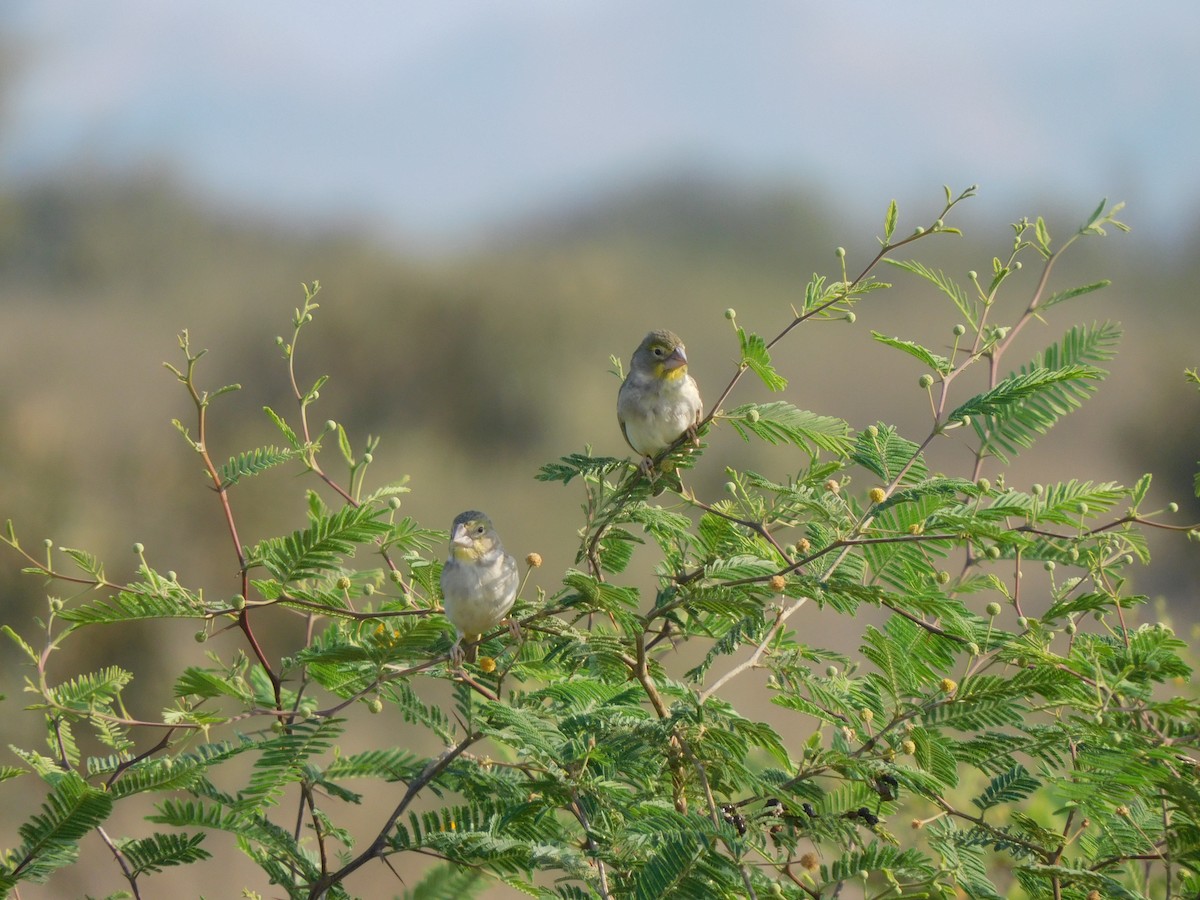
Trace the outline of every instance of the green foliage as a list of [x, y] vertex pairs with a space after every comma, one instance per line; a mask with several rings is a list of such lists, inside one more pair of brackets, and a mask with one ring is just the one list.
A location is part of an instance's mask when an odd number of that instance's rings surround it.
[[741, 354], [741, 365], [755, 372], [770, 391], [780, 391], [786, 388], [787, 383], [786, 379], [779, 375], [771, 364], [770, 356], [766, 342], [760, 335], [750, 334], [740, 327], [737, 330]]
[[[908, 436], [884, 420], [863, 428], [777, 400], [713, 409], [698, 434], [729, 426], [743, 441], [769, 443], [796, 460], [786, 475], [762, 475], [721, 459], [722, 496], [705, 498], [689, 482], [708, 450], [682, 438], [652, 463], [571, 451], [535, 474], [583, 495], [577, 559], [552, 575], [533, 554], [512, 619], [484, 635], [477, 662], [454, 661], [438, 588], [444, 533], [396, 513], [406, 484], [366, 485], [377, 439], [361, 451], [341, 424], [310, 432], [309, 417], [325, 377], [305, 382], [296, 371], [296, 341], [318, 308], [309, 285], [283, 351], [299, 415], [265, 414], [286, 447], [263, 444], [215, 464], [209, 450], [212, 401], [237, 386], [204, 391], [186, 332], [176, 376], [196, 409], [193, 425], [177, 424], [220, 502], [235, 559], [214, 561], [214, 572], [236, 572], [237, 588], [215, 601], [140, 561], [132, 581], [110, 581], [99, 558], [74, 548], [27, 553], [10, 524], [5, 540], [33, 575], [83, 588], [67, 602], [51, 597], [34, 639], [17, 623], [2, 625], [23, 664], [46, 744], [11, 748], [21, 765], [0, 767], [0, 783], [28, 780], [49, 791], [0, 862], [3, 889], [52, 877], [95, 832], [133, 892], [166, 867], [220, 865], [215, 846], [234, 846], [262, 870], [261, 891], [292, 898], [346, 898], [351, 874], [438, 859], [403, 890], [409, 900], [480, 896], [494, 883], [543, 898], [933, 897], [1185, 897], [1200, 891], [1199, 706], [1189, 690], [1189, 649], [1166, 624], [1138, 622], [1147, 598], [1130, 590], [1131, 565], [1149, 560], [1145, 531], [1168, 526], [1152, 512], [1153, 484], [1066, 479], [1014, 490], [1002, 467], [1094, 394], [1121, 331], [1110, 323], [1077, 326], [1009, 371], [1015, 339], [1049, 309], [1104, 285], [1054, 286], [1052, 264], [1071, 243], [1121, 225], [1104, 204], [1062, 245], [1041, 218], [1016, 222], [1012, 247], [966, 288], [921, 261], [891, 256], [921, 239], [958, 233], [942, 221], [973, 189], [947, 199], [935, 221], [900, 238], [898, 206], [889, 206], [879, 251], [857, 277], [814, 275], [792, 320], [771, 340], [735, 326], [734, 366], [718, 407], [751, 371], [773, 392], [788, 390], [771, 353], [809, 319], [855, 319], [850, 307], [886, 287], [871, 274], [885, 260], [951, 299], [956, 326], [952, 352], [872, 331], [876, 344], [920, 361], [931, 414], [926, 433]], [[93, 625], [156, 627], [177, 618], [199, 619], [208, 660], [184, 659], [164, 687], [162, 715], [139, 719], [122, 699], [135, 673], [104, 662], [82, 671], [79, 649]], [[279, 466], [313, 478], [300, 528], [241, 548], [231, 495], [250, 477]], [[930, 470], [933, 444], [967, 440], [971, 453], [961, 472]], [[118, 802], [160, 830], [110, 836], [108, 820]], [[1021, 256], [1044, 267], [1031, 296], [1008, 297]], [[857, 649], [849, 654], [822, 646], [838, 620], [856, 625]], [[342, 484], [322, 466], [325, 437], [350, 478]], [[772, 703], [769, 723], [750, 715], [748, 692]], [[968, 392], [959, 377], [970, 369], [987, 379]], [[282, 616], [298, 622], [269, 635]]]
[[233, 457], [217, 471], [224, 486], [231, 486], [246, 477], [252, 476], [295, 459], [297, 455], [295, 450], [282, 450], [274, 446], [264, 446]]
[[[981, 453], [994, 455], [1007, 465], [1010, 456], [1033, 445], [1037, 435], [1044, 434], [1063, 416], [1076, 408], [1094, 392], [1095, 382], [1086, 376], [1068, 379], [1047, 385], [1021, 402], [1009, 405], [1002, 415], [990, 414], [973, 419], [972, 424], [981, 442]], [[1018, 371], [1018, 376], [1028, 376], [1037, 371], [1063, 371], [1063, 367], [1105, 361], [1114, 357], [1121, 332], [1119, 326], [1109, 322], [1088, 327], [1073, 327], [1059, 344], [1051, 345]], [[1103, 371], [1093, 368], [1092, 372], [1099, 373]]]
[[748, 404], [734, 408], [724, 415], [742, 438], [748, 442], [753, 435], [772, 444], [791, 443], [815, 457], [820, 449], [843, 457], [849, 449], [849, 425], [842, 420], [797, 409], [784, 400], [763, 404]]
[[75, 862], [78, 852], [78, 841], [92, 829], [102, 824], [112, 812], [113, 800], [105, 792], [89, 785], [76, 772], [68, 771], [45, 776], [51, 789], [39, 813], [33, 815], [20, 829], [21, 845], [15, 850], [6, 851], [0, 869], [0, 887], [8, 891], [24, 880], [44, 881], [57, 869]]
[[149, 838], [123, 841], [119, 846], [119, 850], [129, 863], [133, 877], [158, 872], [167, 867], [183, 865], [211, 858], [211, 854], [200, 846], [206, 836], [202, 833], [193, 835], [156, 833]]

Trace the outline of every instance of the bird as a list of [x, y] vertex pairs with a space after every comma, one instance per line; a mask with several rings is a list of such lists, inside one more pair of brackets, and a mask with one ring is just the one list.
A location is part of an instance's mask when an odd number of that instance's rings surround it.
[[497, 625], [507, 614], [514, 604], [519, 584], [517, 562], [504, 548], [490, 518], [478, 510], [469, 510], [459, 514], [453, 521], [450, 532], [449, 555], [442, 569], [440, 580], [445, 615], [457, 631], [457, 639], [451, 650], [451, 657], [456, 665], [463, 661], [474, 662], [477, 650], [476, 645], [483, 633]]
[[618, 422], [629, 446], [642, 457], [641, 468], [644, 473], [649, 474], [653, 458], [686, 433], [696, 440], [695, 431], [702, 418], [703, 404], [697, 383], [687, 371], [687, 358], [682, 338], [668, 330], [654, 330], [647, 334], [632, 355], [629, 370], [619, 390], [617, 405]]

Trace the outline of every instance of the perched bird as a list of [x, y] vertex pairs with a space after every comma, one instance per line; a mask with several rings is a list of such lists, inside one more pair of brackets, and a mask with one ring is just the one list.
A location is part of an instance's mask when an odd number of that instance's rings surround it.
[[687, 373], [687, 358], [682, 340], [670, 330], [655, 330], [646, 335], [632, 356], [629, 371], [619, 390], [617, 406], [618, 420], [625, 438], [634, 451], [642, 456], [642, 470], [648, 473], [652, 458], [670, 445], [683, 434], [688, 433], [695, 439], [695, 430], [702, 417], [703, 405], [696, 381]]
[[517, 562], [504, 549], [490, 519], [482, 512], [471, 510], [459, 514], [453, 521], [450, 534], [449, 555], [440, 574], [445, 615], [457, 630], [457, 639], [450, 654], [455, 662], [476, 660], [476, 643], [484, 632], [496, 626], [513, 606], [519, 584]]

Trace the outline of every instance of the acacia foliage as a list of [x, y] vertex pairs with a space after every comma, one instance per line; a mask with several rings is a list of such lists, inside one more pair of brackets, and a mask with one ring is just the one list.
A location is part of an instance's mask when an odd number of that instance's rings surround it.
[[[226, 831], [264, 876], [247, 890], [296, 898], [351, 897], [358, 870], [418, 855], [440, 860], [404, 897], [470, 897], [498, 880], [537, 898], [832, 898], [852, 889], [870, 897], [1184, 897], [1200, 893], [1200, 793], [1196, 785], [1197, 703], [1177, 690], [1191, 675], [1185, 644], [1164, 624], [1136, 625], [1127, 567], [1147, 560], [1146, 529], [1194, 530], [1149, 505], [1150, 475], [1131, 485], [1073, 480], [1020, 490], [1005, 481], [1005, 466], [1094, 393], [1121, 334], [1115, 323], [1080, 324], [1016, 365], [1008, 349], [1047, 310], [1103, 287], [1054, 285], [1054, 263], [1077, 240], [1123, 227], [1103, 202], [1074, 234], [1056, 245], [1041, 218], [1015, 223], [1012, 246], [964, 284], [904, 253], [918, 241], [958, 232], [944, 221], [966, 196], [947, 191], [944, 207], [929, 225], [897, 238], [898, 208], [889, 206], [878, 253], [857, 275], [814, 276], [786, 328], [769, 340], [727, 313], [741, 359], [698, 432], [727, 426], [744, 439], [791, 447], [793, 466], [769, 476], [710, 459], [684, 435], [646, 471], [634, 461], [574, 451], [542, 467], [537, 477], [582, 496], [580, 542], [574, 566], [549, 578], [532, 554], [514, 615], [521, 637], [502, 627], [483, 637], [477, 665], [454, 668], [437, 588], [444, 534], [399, 513], [404, 484], [369, 486], [376, 440], [359, 450], [338, 423], [309, 424], [324, 378], [302, 388], [294, 348], [317, 308], [313, 283], [282, 347], [294, 392], [294, 412], [266, 411], [275, 442], [233, 453], [218, 465], [207, 436], [211, 404], [238, 385], [205, 391], [188, 333], [181, 334], [182, 365], [169, 365], [194, 408], [176, 427], [201, 461], [234, 543], [240, 587], [233, 599], [212, 599], [149, 564], [140, 545], [137, 578], [116, 584], [93, 554], [72, 547], [27, 551], [10, 523], [5, 539], [34, 575], [87, 588], [66, 601], [52, 596], [35, 632], [18, 622], [3, 629], [29, 665], [30, 713], [45, 719], [46, 746], [18, 749], [0, 779], [41, 779], [46, 797], [0, 859], [0, 888], [46, 880], [75, 860], [79, 839], [103, 840], [133, 897], [163, 868], [205, 863], [213, 834]], [[919, 362], [931, 412], [927, 433], [907, 436], [883, 420], [865, 428], [793, 406], [770, 354], [797, 327], [821, 319], [853, 319], [855, 305], [890, 287], [876, 276], [885, 262], [949, 300], [953, 340], [948, 352], [875, 332], [878, 345]], [[70, 674], [71, 650], [93, 628], [182, 617], [196, 619], [202, 641], [222, 632], [205, 665], [182, 668], [156, 721], [132, 719], [121, 700], [132, 674], [116, 666]], [[318, 482], [308, 490], [307, 520], [289, 533], [242, 546], [229, 497], [247, 480], [282, 466], [299, 466]], [[816, 616], [855, 618], [864, 607], [879, 610], [850, 657], [820, 646]], [[269, 656], [258, 639], [267, 615], [302, 616], [307, 638], [283, 655]], [[754, 720], [737, 708], [738, 686], [762, 677], [784, 727]], [[398, 722], [394, 742], [346, 753], [343, 737], [380, 712]], [[925, 451], [945, 438], [965, 439], [975, 452], [962, 473], [931, 472]], [[389, 813], [364, 835], [339, 824], [368, 791], [394, 798]], [[704, 499], [687, 486], [688, 469], [716, 462], [728, 473], [724, 496]], [[105, 828], [118, 802], [143, 811], [145, 830], [117, 837]], [[747, 374], [781, 396], [767, 403], [731, 403]], [[1042, 268], [1032, 296], [1009, 291], [1009, 279], [1026, 261]], [[451, 708], [424, 700], [428, 680], [450, 684]], [[986, 387], [968, 392], [962, 374], [983, 369]], [[683, 672], [675, 651], [688, 644], [697, 663]], [[78, 734], [105, 753], [81, 752]]]

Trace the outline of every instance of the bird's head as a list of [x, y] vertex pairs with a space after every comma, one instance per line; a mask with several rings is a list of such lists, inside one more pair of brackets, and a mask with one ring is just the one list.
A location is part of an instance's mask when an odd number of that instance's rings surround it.
[[450, 533], [450, 552], [454, 558], [464, 562], [475, 562], [481, 559], [498, 545], [498, 538], [491, 521], [486, 514], [475, 510], [460, 513], [453, 521]]
[[640, 373], [650, 375], [657, 379], [672, 380], [683, 377], [687, 371], [687, 359], [683, 341], [679, 336], [669, 330], [655, 330], [646, 335], [631, 358], [631, 369]]

